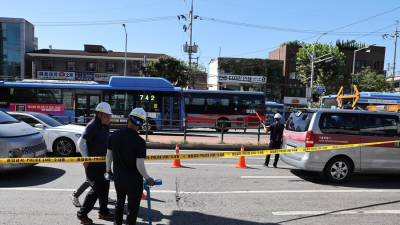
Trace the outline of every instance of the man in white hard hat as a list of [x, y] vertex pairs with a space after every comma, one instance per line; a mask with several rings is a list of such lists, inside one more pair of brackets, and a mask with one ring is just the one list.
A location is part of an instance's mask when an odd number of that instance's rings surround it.
[[[115, 187], [117, 194], [117, 200], [115, 208], [115, 214], [114, 225], [121, 225], [123, 221], [124, 206], [126, 197], [128, 197], [128, 212], [126, 220], [126, 224], [136, 224], [137, 216], [139, 210], [140, 202], [143, 191], [143, 178], [145, 178], [148, 186], [154, 185], [154, 179], [148, 175], [144, 164], [144, 160], [146, 156], [146, 142], [137, 132], [140, 126], [142, 126], [146, 119], [146, 113], [143, 108], [134, 108], [129, 115], [128, 126], [129, 127], [113, 132], [110, 138], [106, 159], [107, 172], [106, 176], [114, 180]], [[111, 163], [113, 160], [113, 170], [111, 170]]]
[[[107, 206], [108, 202], [108, 195], [110, 183], [104, 179], [104, 174], [106, 171], [106, 166], [104, 162], [83, 162], [85, 168], [86, 178], [92, 189], [88, 193], [80, 209], [77, 213], [77, 217], [81, 222], [83, 224], [93, 224], [93, 221], [88, 217], [88, 213], [92, 210], [97, 200], [99, 200], [99, 210], [98, 219], [113, 219], [114, 215], [109, 210]], [[98, 104], [95, 110], [95, 118], [88, 124], [79, 140], [77, 142], [79, 150], [83, 157], [102, 157], [106, 156], [108, 143], [110, 135], [109, 132], [109, 125], [112, 114], [110, 104], [103, 102]]]
[[[281, 149], [283, 131], [284, 129], [284, 125], [280, 123], [281, 119], [282, 116], [278, 113], [277, 112], [274, 116], [274, 118], [275, 122], [271, 124], [268, 128], [264, 126], [264, 129], [267, 134], [270, 130], [271, 131], [270, 138], [269, 149]], [[279, 154], [275, 154], [275, 157], [273, 165], [276, 169], [279, 158]], [[270, 159], [270, 155], [267, 155], [265, 161], [264, 166], [268, 166]]]

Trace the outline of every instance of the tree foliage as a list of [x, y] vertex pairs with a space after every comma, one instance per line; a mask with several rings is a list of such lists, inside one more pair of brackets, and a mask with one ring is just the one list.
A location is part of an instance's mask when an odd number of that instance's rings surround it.
[[[350, 87], [349, 81], [350, 75], [343, 73], [343, 68], [345, 64], [345, 58], [343, 53], [339, 51], [339, 48], [330, 44], [315, 43], [312, 44], [308, 43], [301, 43], [307, 50], [300, 48], [297, 54], [297, 66], [296, 68], [299, 73], [301, 81], [309, 86], [311, 82], [311, 56], [309, 56], [313, 54], [313, 45], [315, 45], [315, 58], [331, 53], [325, 57], [320, 58], [315, 60], [314, 67], [314, 71], [313, 86], [324, 86], [328, 89], [337, 90], [341, 86], [345, 86], [348, 90]], [[333, 63], [325, 63], [324, 61], [318, 62], [319, 60], [324, 59], [330, 57], [332, 57], [337, 61]]]
[[354, 74], [354, 78], [353, 82], [357, 87], [358, 90], [364, 92], [388, 92], [393, 90], [394, 86], [393, 82], [391, 81], [387, 81], [387, 78], [382, 74], [377, 74], [374, 72], [372, 72], [370, 67], [364, 67], [362, 71], [359, 73]]
[[284, 42], [279, 46], [282, 47], [286, 45], [293, 45], [298, 46], [299, 45], [298, 42], [300, 41], [297, 40], [292, 41]]
[[175, 58], [170, 56], [163, 56], [154, 61], [147, 61], [146, 66], [145, 73], [143, 70], [139, 72], [142, 76], [153, 77], [161, 77], [166, 79], [176, 86], [183, 87], [188, 86], [190, 80], [197, 72], [198, 67], [197, 66], [190, 68], [186, 62]]

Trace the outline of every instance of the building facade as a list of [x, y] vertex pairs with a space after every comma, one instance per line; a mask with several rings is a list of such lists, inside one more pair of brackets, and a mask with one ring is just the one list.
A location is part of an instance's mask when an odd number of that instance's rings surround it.
[[22, 18], [8, 18], [0, 17], [0, 80], [4, 80], [6, 81], [10, 80], [31, 78], [32, 70], [32, 57], [26, 53], [38, 49], [37, 40], [34, 36], [34, 32], [35, 32], [33, 24]]
[[[111, 50], [107, 50], [101, 45], [84, 45], [84, 50], [70, 50], [48, 49], [42, 49], [30, 52], [27, 54], [34, 57], [34, 68], [32, 78], [35, 79], [49, 79], [70, 80], [87, 81], [108, 82], [111, 76], [124, 76], [125, 60], [125, 52], [114, 52]], [[139, 72], [143, 64], [144, 58], [149, 61], [155, 60], [160, 57], [167, 55], [163, 54], [143, 53], [133, 53], [127, 52], [126, 63], [126, 76], [139, 76]]]
[[283, 82], [283, 60], [257, 59], [235, 58], [228, 58], [220, 57], [209, 62], [209, 73], [207, 82], [209, 90], [221, 90], [244, 91], [253, 91], [264, 92], [268, 101], [281, 101], [281, 89]]
[[[284, 80], [283, 97], [291, 97], [287, 99], [292, 99], [293, 97], [300, 98], [300, 102], [304, 102], [303, 98], [308, 97], [306, 94], [307, 87], [311, 84], [303, 84], [300, 80], [299, 74], [296, 70], [297, 53], [302, 46], [294, 45], [285, 45], [268, 53], [269, 54], [269, 59], [274, 59], [283, 60], [283, 68]], [[362, 72], [362, 67], [371, 67], [371, 71], [372, 71], [378, 74], [382, 74], [385, 72], [383, 71], [385, 52], [385, 47], [377, 46], [371, 46], [368, 52], [364, 51], [360, 51], [356, 52], [355, 64], [353, 64], [354, 59], [354, 50], [339, 49], [339, 51], [344, 53], [345, 59], [345, 65], [343, 69], [343, 74], [351, 74], [354, 66], [354, 73]]]

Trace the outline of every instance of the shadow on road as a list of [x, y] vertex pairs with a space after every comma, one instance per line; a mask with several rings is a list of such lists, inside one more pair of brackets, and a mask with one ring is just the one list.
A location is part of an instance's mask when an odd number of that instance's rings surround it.
[[5, 187], [9, 188], [18, 187], [24, 187], [35, 186], [44, 184], [49, 183], [59, 178], [65, 174], [65, 171], [60, 169], [48, 167], [44, 167], [39, 165], [35, 165], [35, 166], [17, 171], [8, 172], [0, 175], [0, 189]]
[[305, 171], [296, 169], [291, 169], [290, 171], [293, 175], [297, 176], [302, 179], [309, 182], [321, 185], [325, 185], [335, 187], [349, 187], [353, 188], [374, 189], [398, 189], [400, 184], [400, 175], [396, 174], [353, 174], [348, 180], [343, 183], [333, 183], [324, 178], [321, 177], [318, 173], [314, 172]]
[[[156, 210], [152, 210], [152, 220], [153, 224], [158, 225], [170, 224], [171, 225], [189, 225], [187, 224], [196, 225], [223, 224], [236, 225], [276, 225], [279, 223], [263, 223], [253, 222], [242, 220], [216, 216], [214, 215], [208, 215], [203, 213], [187, 211], [173, 211], [172, 215], [164, 215]], [[137, 225], [141, 225], [148, 224], [148, 209], [141, 207], [138, 214]], [[165, 222], [160, 222], [163, 220], [168, 220]]]

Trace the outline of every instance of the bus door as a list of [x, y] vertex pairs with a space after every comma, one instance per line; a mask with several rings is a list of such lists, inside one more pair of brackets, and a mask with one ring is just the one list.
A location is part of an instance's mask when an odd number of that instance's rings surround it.
[[77, 93], [77, 97], [75, 109], [75, 116], [77, 117], [81, 117], [81, 118], [77, 118], [77, 122], [80, 123], [88, 123], [93, 118], [82, 118], [84, 117], [93, 117], [93, 111], [94, 113], [96, 107], [100, 102], [100, 95], [99, 95], [78, 94]]
[[180, 98], [178, 97], [163, 97], [162, 119], [161, 124], [163, 124], [162, 129], [180, 129], [180, 125], [183, 124], [177, 120], [180, 120]]

